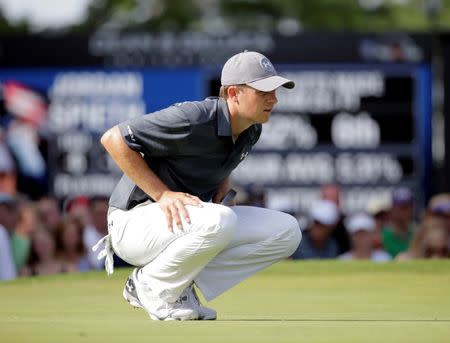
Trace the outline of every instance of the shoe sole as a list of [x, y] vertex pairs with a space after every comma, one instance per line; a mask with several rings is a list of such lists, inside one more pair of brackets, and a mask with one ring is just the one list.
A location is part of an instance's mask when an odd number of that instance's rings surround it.
[[206, 320], [210, 321], [215, 320], [218, 318], [216, 317], [199, 317], [198, 320]]
[[159, 321], [184, 321], [197, 320], [197, 318], [188, 317], [184, 318], [179, 318], [167, 317], [163, 319], [161, 319], [153, 315], [150, 315], [150, 317], [152, 320]]

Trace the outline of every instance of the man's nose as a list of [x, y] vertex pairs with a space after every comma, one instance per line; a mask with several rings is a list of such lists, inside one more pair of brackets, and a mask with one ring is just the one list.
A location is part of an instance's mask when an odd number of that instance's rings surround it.
[[276, 94], [276, 93], [275, 89], [274, 91], [270, 92], [269, 100], [271, 104], [275, 105], [278, 101]]

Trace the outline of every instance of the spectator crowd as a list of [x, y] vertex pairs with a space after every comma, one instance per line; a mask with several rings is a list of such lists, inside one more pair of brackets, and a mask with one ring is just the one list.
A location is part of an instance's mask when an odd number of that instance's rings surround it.
[[[450, 194], [444, 193], [433, 196], [417, 222], [415, 217], [414, 196], [410, 189], [402, 187], [393, 190], [390, 199], [374, 199], [369, 202], [363, 212], [344, 214], [341, 208], [341, 191], [338, 185], [326, 185], [321, 188], [320, 200], [313, 203], [308, 214], [308, 223], [303, 229], [303, 238], [299, 247], [291, 257], [295, 260], [302, 259], [339, 259], [345, 261], [361, 259], [379, 262], [393, 260], [403, 260], [437, 258], [449, 258], [450, 236]], [[93, 197], [79, 196], [67, 199], [62, 203], [53, 197], [45, 196], [33, 201], [17, 192], [13, 192], [15, 180], [13, 174], [4, 168], [0, 172], [0, 280], [11, 279], [21, 276], [45, 275], [58, 273], [81, 272], [103, 268], [104, 261], [97, 259], [97, 255], [92, 250], [92, 246], [107, 233], [107, 223], [108, 199], [104, 197]], [[237, 198], [238, 204], [258, 206], [265, 206], [264, 190], [260, 187], [254, 187], [243, 193], [248, 196]], [[125, 266], [128, 264], [115, 257], [116, 266]], [[8, 165], [9, 161], [0, 161], [0, 167]]]
[[[44, 197], [36, 201], [31, 201], [25, 198], [15, 197], [5, 193], [0, 193], [0, 279], [13, 279], [19, 276], [25, 276], [44, 275], [69, 272], [80, 272], [103, 268], [105, 261], [97, 259], [97, 254], [92, 251], [92, 247], [107, 231], [106, 221], [108, 206], [108, 199], [104, 197], [98, 197], [88, 198], [84, 196], [74, 197], [61, 206], [56, 198]], [[123, 261], [117, 260], [118, 265], [126, 265]]]
[[344, 215], [341, 209], [340, 198], [340, 188], [336, 185], [328, 185], [321, 188], [321, 199], [312, 205], [309, 214], [308, 226], [304, 229], [302, 242], [296, 252], [292, 255], [292, 259], [318, 259], [337, 258], [345, 261], [358, 259], [371, 260], [377, 262], [392, 260], [403, 260], [437, 258], [450, 258], [450, 194], [446, 193], [437, 194], [431, 198], [426, 208], [416, 221], [415, 214], [415, 202], [414, 195], [409, 188], [401, 187], [394, 189], [390, 197], [385, 199], [379, 198], [372, 199], [366, 206], [365, 211]]

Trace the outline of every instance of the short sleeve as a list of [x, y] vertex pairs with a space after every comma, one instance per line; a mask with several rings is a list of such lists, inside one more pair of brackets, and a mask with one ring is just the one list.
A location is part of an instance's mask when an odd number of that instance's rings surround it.
[[127, 145], [133, 150], [152, 156], [169, 156], [178, 154], [192, 131], [191, 125], [184, 112], [176, 106], [172, 106], [162, 110], [131, 119], [121, 123], [118, 125], [122, 135]]

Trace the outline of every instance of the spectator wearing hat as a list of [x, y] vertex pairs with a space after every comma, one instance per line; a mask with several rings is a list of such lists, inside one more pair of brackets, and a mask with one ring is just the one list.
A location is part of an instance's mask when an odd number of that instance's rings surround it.
[[376, 224], [374, 218], [365, 213], [356, 213], [348, 218], [345, 222], [345, 225], [351, 239], [351, 249], [350, 251], [339, 256], [339, 259], [344, 260], [371, 260], [377, 262], [387, 261], [391, 259], [390, 255], [384, 251], [379, 249], [374, 249], [373, 244], [373, 235], [376, 229]]
[[15, 200], [10, 194], [0, 193], [0, 280], [8, 280], [16, 278], [17, 272], [14, 261], [11, 243], [11, 233], [15, 225], [17, 217], [15, 207]]
[[292, 256], [293, 259], [328, 259], [338, 257], [338, 246], [336, 240], [331, 236], [339, 220], [339, 210], [334, 202], [326, 200], [320, 200], [311, 207], [310, 214], [310, 224], [304, 233], [302, 242]]
[[383, 249], [383, 230], [386, 225], [388, 225], [390, 218], [390, 212], [392, 205], [392, 200], [390, 195], [384, 196], [380, 195], [372, 198], [368, 201], [366, 208], [366, 213], [370, 215], [374, 219], [375, 223], [375, 229], [373, 233], [373, 244], [374, 248], [379, 249]]
[[332, 233], [332, 236], [336, 241], [338, 245], [339, 254], [342, 254], [346, 252], [350, 249], [350, 240], [344, 224], [345, 217], [341, 207], [342, 201], [342, 191], [340, 186], [336, 184], [325, 184], [320, 189], [321, 199], [330, 201], [335, 203], [339, 211], [339, 219], [335, 229]]
[[394, 259], [398, 254], [408, 250], [414, 231], [413, 208], [414, 199], [411, 190], [405, 187], [394, 189], [392, 196], [392, 206], [389, 223], [383, 228], [383, 247]]

